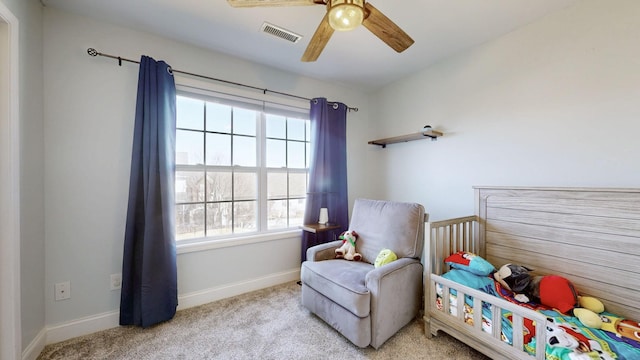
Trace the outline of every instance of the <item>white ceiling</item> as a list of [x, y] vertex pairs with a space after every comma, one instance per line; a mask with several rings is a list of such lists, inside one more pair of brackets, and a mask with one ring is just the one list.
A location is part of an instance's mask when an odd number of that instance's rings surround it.
[[[233, 8], [224, 0], [42, 0], [45, 5], [107, 21], [130, 28], [145, 31], [299, 74], [367, 90], [371, 90], [411, 74], [460, 51], [498, 37], [548, 14], [566, 7], [581, 0], [371, 0], [372, 4], [403, 29], [415, 40], [415, 44], [399, 55], [362, 26], [351, 32], [336, 32], [316, 62], [304, 63], [299, 60], [326, 10], [324, 6], [263, 7], [255, 8]], [[302, 35], [303, 39], [295, 44], [259, 31], [264, 20]]]

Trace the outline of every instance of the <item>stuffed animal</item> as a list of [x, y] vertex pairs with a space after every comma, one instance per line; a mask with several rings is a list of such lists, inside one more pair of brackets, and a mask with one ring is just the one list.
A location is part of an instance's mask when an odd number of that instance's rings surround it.
[[575, 308], [573, 311], [574, 316], [578, 318], [582, 324], [588, 327], [594, 328], [601, 329], [603, 325], [603, 321], [599, 314], [604, 311], [604, 305], [597, 299], [592, 297], [584, 296], [579, 296], [579, 307]]
[[356, 252], [356, 242], [358, 235], [355, 231], [351, 230], [342, 233], [339, 238], [343, 240], [342, 246], [335, 250], [336, 258], [343, 258], [347, 260], [360, 261], [362, 258], [361, 254]]
[[494, 273], [494, 279], [507, 289], [514, 292], [514, 298], [520, 302], [529, 302], [532, 300], [566, 314], [569, 311], [576, 307], [578, 303], [578, 298], [576, 290], [569, 280], [557, 275], [532, 276], [528, 273], [532, 270], [522, 265], [504, 264], [498, 271]]
[[520, 302], [529, 302], [534, 299], [532, 279], [529, 273], [532, 270], [522, 265], [509, 264], [505, 264], [493, 274], [494, 279], [500, 283], [504, 287], [514, 293], [514, 298]]
[[375, 262], [374, 263], [375, 268], [385, 265], [396, 260], [397, 260], [397, 256], [392, 250], [388, 249], [382, 249], [376, 258]]
[[583, 324], [588, 327], [599, 329], [613, 333], [618, 337], [625, 337], [636, 341], [640, 341], [640, 322], [636, 322], [631, 320], [625, 319], [608, 314], [603, 314], [604, 310], [604, 306], [601, 301], [595, 298], [587, 296], [581, 296], [579, 299], [579, 308], [575, 308], [573, 311], [574, 316]]

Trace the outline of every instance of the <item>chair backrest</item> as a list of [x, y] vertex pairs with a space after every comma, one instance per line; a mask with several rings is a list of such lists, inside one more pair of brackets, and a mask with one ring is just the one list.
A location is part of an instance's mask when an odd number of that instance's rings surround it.
[[386, 248], [391, 250], [400, 258], [407, 257], [418, 258], [422, 256], [424, 237], [424, 207], [416, 203], [409, 203], [363, 199], [356, 199], [353, 208], [349, 229], [357, 232], [359, 236], [356, 245], [356, 249], [363, 257], [363, 261], [373, 263], [381, 250]]

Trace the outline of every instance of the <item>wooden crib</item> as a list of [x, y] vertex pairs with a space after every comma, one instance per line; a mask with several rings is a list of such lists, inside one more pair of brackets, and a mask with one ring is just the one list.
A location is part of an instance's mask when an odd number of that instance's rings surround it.
[[[640, 316], [640, 189], [574, 188], [475, 187], [475, 215], [430, 223], [425, 250], [425, 334], [430, 337], [441, 330], [495, 359], [545, 359], [546, 318], [542, 314], [499, 298], [464, 286], [440, 277], [448, 268], [442, 261], [452, 253], [463, 250], [478, 254], [498, 268], [505, 263], [521, 264], [534, 269], [533, 273], [560, 275], [570, 280], [581, 295], [588, 295], [601, 299], [607, 311], [638, 321]], [[481, 329], [482, 302], [491, 303], [494, 319], [498, 318], [502, 309], [513, 313], [513, 334], [512, 345], [501, 340], [499, 320], [489, 333]], [[457, 311], [457, 316], [450, 315], [449, 301], [443, 301], [439, 310], [436, 306], [436, 283], [441, 284], [443, 293], [448, 294], [451, 288], [457, 291], [457, 309], [463, 309], [465, 294], [473, 297], [473, 326], [465, 322], [463, 311]], [[523, 342], [522, 323], [528, 319], [535, 322], [536, 344], [534, 356], [524, 351]]]

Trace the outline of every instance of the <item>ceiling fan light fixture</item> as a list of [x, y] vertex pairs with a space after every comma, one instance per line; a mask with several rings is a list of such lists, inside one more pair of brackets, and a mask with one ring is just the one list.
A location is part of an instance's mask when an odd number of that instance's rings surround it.
[[327, 3], [328, 9], [328, 18], [330, 26], [335, 30], [340, 31], [350, 31], [361, 25], [364, 18], [364, 0], [332, 0]]

